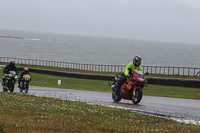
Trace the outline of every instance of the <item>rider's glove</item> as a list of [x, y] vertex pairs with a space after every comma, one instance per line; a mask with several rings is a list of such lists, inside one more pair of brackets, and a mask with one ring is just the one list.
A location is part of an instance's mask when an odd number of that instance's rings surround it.
[[125, 77], [130, 77], [130, 74], [129, 74]]

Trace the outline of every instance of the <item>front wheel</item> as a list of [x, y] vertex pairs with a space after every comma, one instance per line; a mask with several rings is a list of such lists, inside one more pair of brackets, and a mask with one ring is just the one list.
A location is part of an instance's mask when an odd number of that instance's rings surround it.
[[133, 104], [137, 104], [141, 101], [143, 94], [143, 93], [142, 89], [136, 89], [135, 93], [136, 94], [132, 96], [132, 100]]
[[25, 93], [27, 93], [29, 88], [29, 83], [26, 82], [25, 84], [26, 90], [25, 88]]
[[15, 83], [16, 81], [15, 80], [11, 80], [8, 84], [8, 85], [10, 92], [13, 92], [15, 87]]
[[14, 90], [15, 84], [11, 84], [10, 88], [10, 92], [13, 92]]
[[112, 93], [112, 98], [114, 102], [119, 102], [121, 99], [118, 93], [114, 91]]

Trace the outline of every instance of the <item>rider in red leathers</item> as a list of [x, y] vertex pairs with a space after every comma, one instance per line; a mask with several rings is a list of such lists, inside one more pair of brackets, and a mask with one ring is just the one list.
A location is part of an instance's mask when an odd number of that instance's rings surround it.
[[22, 80], [24, 75], [27, 74], [31, 75], [29, 74], [29, 70], [26, 66], [20, 74], [20, 76], [18, 80], [18, 87], [20, 87], [20, 84]]

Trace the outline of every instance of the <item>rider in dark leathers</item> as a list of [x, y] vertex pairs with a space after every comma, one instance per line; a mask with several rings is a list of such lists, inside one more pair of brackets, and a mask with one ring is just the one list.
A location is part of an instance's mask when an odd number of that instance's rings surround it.
[[9, 74], [9, 71], [15, 71], [17, 76], [18, 74], [18, 73], [17, 69], [15, 65], [15, 62], [13, 61], [9, 61], [11, 62], [7, 65], [6, 66], [3, 71], [4, 75], [2, 81], [2, 85], [6, 84], [5, 83], [5, 74]]

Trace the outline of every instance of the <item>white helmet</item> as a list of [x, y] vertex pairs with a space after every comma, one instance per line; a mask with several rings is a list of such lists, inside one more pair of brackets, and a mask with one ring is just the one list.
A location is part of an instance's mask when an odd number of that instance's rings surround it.
[[133, 62], [135, 66], [139, 66], [141, 63], [141, 57], [139, 56], [134, 56], [133, 61]]

